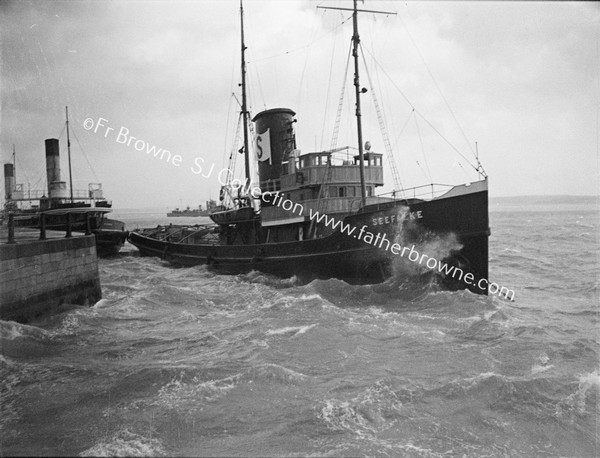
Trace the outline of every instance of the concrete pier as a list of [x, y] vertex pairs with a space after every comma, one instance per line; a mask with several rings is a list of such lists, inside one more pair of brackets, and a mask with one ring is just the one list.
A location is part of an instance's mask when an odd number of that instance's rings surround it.
[[24, 323], [38, 316], [56, 311], [64, 304], [91, 305], [101, 299], [101, 291], [96, 250], [95, 235], [86, 235], [65, 237], [65, 231], [48, 231], [44, 240], [39, 240], [41, 231], [33, 229], [15, 228], [14, 241], [10, 244], [8, 229], [4, 226], [0, 232], [0, 319], [17, 321]]

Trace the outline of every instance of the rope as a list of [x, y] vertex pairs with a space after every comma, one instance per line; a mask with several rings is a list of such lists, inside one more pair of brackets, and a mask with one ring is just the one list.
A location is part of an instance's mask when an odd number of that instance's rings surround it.
[[[417, 132], [419, 139], [421, 147], [421, 151], [426, 165], [429, 182], [433, 182], [430, 169], [428, 164], [427, 157], [425, 153], [425, 150], [423, 140], [417, 119], [413, 111], [413, 115]], [[417, 160], [417, 164], [420, 166], [419, 162]]]
[[415, 115], [413, 115], [414, 111], [414, 108], [412, 108], [401, 130], [394, 141], [394, 144], [397, 144], [400, 137], [404, 131], [412, 117]]
[[[330, 62], [329, 78], [328, 79], [327, 91], [325, 100], [324, 119], [328, 119], [329, 96], [330, 96], [332, 80], [333, 78], [333, 70], [334, 66], [333, 63], [335, 59], [332, 58]], [[321, 140], [321, 144], [320, 149], [323, 149], [323, 140], [325, 136], [325, 127], [326, 123], [324, 121], [322, 124]], [[335, 55], [336, 41], [334, 40], [333, 50], [332, 54]], [[347, 69], [344, 74], [346, 76]], [[345, 86], [345, 79], [344, 84]], [[336, 120], [337, 122], [337, 117]]]
[[[227, 116], [225, 132], [229, 132], [231, 117], [232, 108], [233, 102], [232, 104], [232, 99], [236, 101], [239, 106], [239, 102], [237, 99], [235, 95], [235, 93], [232, 93], [228, 107], [228, 111]], [[228, 135], [225, 135], [224, 144], [223, 148], [225, 152], [227, 149]], [[225, 166], [225, 158], [226, 156], [224, 154], [222, 161], [222, 166]]]
[[352, 43], [350, 43], [344, 74], [341, 93], [339, 98], [338, 107], [336, 115], [330, 148], [333, 151], [337, 146], [337, 142], [343, 106], [343, 102], [345, 94], [347, 78], [350, 60], [352, 47]]
[[74, 130], [72, 130], [72, 132], [87, 163], [91, 172], [92, 172], [96, 182], [100, 181], [95, 172], [78, 138]]
[[[298, 86], [298, 90], [296, 98], [296, 105], [298, 106], [301, 99], [302, 86], [305, 76], [307, 66], [310, 55], [310, 51], [315, 41], [313, 38], [315, 35], [317, 30], [315, 24], [313, 23], [310, 35], [309, 43], [300, 49], [306, 49], [306, 55], [304, 61], [303, 67], [300, 76], [300, 80]], [[286, 55], [290, 53], [287, 51]]]
[[[476, 171], [479, 173], [481, 169], [471, 163], [471, 161], [466, 157], [445, 137], [434, 127], [432, 123], [427, 120], [416, 108], [402, 91], [393, 80], [391, 77], [379, 63], [371, 54], [376, 65], [377, 65], [393, 86], [400, 94], [417, 115], [423, 119], [450, 147], [472, 167]], [[484, 172], [484, 176], [486, 176]]]
[[[389, 162], [391, 167], [395, 190], [401, 190], [403, 186], [398, 170], [396, 166], [392, 149], [384, 118], [377, 99], [376, 94], [368, 68], [365, 57], [365, 53], [361, 52], [362, 57], [370, 87], [373, 101], [375, 106], [377, 117], [382, 135], [385, 149], [387, 154], [390, 159]], [[361, 51], [363, 51], [363, 47], [361, 45]]]
[[460, 124], [447, 100], [442, 91], [434, 76], [426, 62], [416, 43], [412, 37], [408, 28], [400, 16], [399, 18], [403, 25], [410, 39], [426, 69], [441, 97], [464, 138], [472, 153], [475, 158], [477, 157], [472, 147], [470, 142]]

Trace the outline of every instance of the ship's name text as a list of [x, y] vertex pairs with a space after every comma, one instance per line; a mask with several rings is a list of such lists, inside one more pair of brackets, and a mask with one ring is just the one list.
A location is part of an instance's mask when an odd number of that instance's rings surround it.
[[[398, 216], [394, 214], [394, 215], [383, 216], [375, 218], [372, 218], [372, 226], [380, 226], [394, 223], [398, 221]], [[421, 210], [417, 211], [407, 213], [407, 219], [414, 220], [423, 218], [422, 211]]]

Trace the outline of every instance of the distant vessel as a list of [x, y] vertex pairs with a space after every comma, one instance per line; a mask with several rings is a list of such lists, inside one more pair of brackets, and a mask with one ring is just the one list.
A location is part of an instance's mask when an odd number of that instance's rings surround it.
[[97, 255], [106, 256], [116, 254], [124, 244], [128, 234], [125, 230], [125, 224], [121, 221], [105, 218], [106, 214], [111, 211], [112, 203], [103, 196], [101, 183], [90, 183], [87, 191], [75, 191], [72, 184], [68, 112], [66, 108], [67, 144], [69, 159], [69, 190], [65, 181], [61, 181], [59, 139], [45, 139], [47, 191], [37, 190], [23, 190], [23, 184], [16, 184], [15, 171], [15, 151], [13, 146], [13, 163], [4, 164], [5, 188], [5, 206], [3, 212], [5, 216], [12, 214], [15, 218], [15, 224], [22, 227], [39, 227], [42, 213], [44, 215], [46, 228], [56, 230], [66, 229], [64, 213], [68, 209], [72, 219], [72, 230], [83, 232], [87, 230], [86, 212], [90, 217], [89, 228], [96, 238]]
[[[408, 189], [398, 189], [387, 195], [375, 196], [375, 189], [383, 185], [383, 154], [372, 151], [369, 143], [362, 140], [360, 97], [367, 90], [361, 89], [358, 70], [359, 40], [357, 20], [359, 10], [354, 0], [353, 17], [353, 38], [354, 76], [358, 154], [336, 157], [340, 149], [302, 153], [297, 149], [294, 128], [296, 112], [287, 108], [266, 109], [253, 117], [254, 156], [250, 155], [249, 114], [246, 101], [246, 73], [243, 13], [241, 3], [241, 116], [244, 136], [245, 184], [241, 189], [232, 182], [221, 189], [222, 209], [209, 214], [215, 226], [162, 226], [130, 232], [128, 240], [144, 255], [158, 256], [177, 265], [205, 264], [221, 273], [238, 273], [256, 270], [284, 277], [295, 276], [304, 281], [316, 278], [338, 278], [354, 283], [374, 283], [383, 281], [393, 275], [399, 235], [405, 247], [431, 237], [454, 237], [460, 246], [446, 253], [440, 261], [470, 274], [456, 278], [438, 272], [443, 286], [449, 289], [466, 289], [479, 294], [487, 294], [489, 221], [488, 216], [488, 181], [480, 163], [473, 167], [483, 179], [455, 186], [430, 184]], [[257, 160], [259, 185], [252, 185], [251, 160]], [[389, 163], [394, 173], [392, 158]]]
[[214, 200], [208, 200], [206, 203], [206, 209], [204, 210], [202, 209], [202, 205], [199, 205], [197, 209], [192, 209], [188, 206], [183, 211], [177, 208], [168, 213], [167, 212], [167, 217], [208, 217], [213, 212], [221, 208]]

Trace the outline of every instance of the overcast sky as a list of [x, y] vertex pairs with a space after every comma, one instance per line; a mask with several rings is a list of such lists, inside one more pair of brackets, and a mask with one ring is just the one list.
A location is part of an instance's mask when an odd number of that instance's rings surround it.
[[[45, 188], [44, 139], [61, 136], [62, 176], [68, 182], [64, 126], [65, 106], [69, 106], [75, 188], [87, 189], [87, 182], [99, 181], [116, 208], [193, 206], [219, 194], [218, 171], [227, 166], [229, 151], [242, 145], [233, 142], [239, 107], [232, 93], [239, 93], [239, 2], [233, 0], [205, 1], [4, 1], [0, 1], [1, 67], [0, 144], [2, 163], [11, 161], [13, 143], [17, 153], [17, 181], [32, 189]], [[364, 137], [389, 160], [370, 93], [376, 94], [404, 187], [432, 182], [457, 184], [478, 178], [468, 161], [474, 163], [475, 141], [490, 182], [490, 196], [539, 195], [597, 195], [599, 190], [600, 42], [600, 4], [596, 2], [365, 2], [361, 8], [389, 11], [398, 15], [361, 14], [359, 28], [373, 90], [363, 69], [361, 84], [370, 90], [363, 99]], [[295, 110], [297, 143], [303, 153], [330, 148], [351, 35], [350, 12], [317, 10], [317, 5], [351, 7], [351, 1], [248, 0], [245, 4], [245, 15], [250, 109], [253, 115], [266, 108], [285, 107]], [[348, 79], [337, 146], [355, 145], [351, 75]], [[178, 164], [159, 159], [117, 141], [122, 128], [149, 147], [162, 148], [182, 157]], [[104, 123], [86, 131], [85, 119]], [[392, 189], [392, 175], [386, 170], [386, 189]], [[205, 177], [193, 173], [202, 162]], [[237, 169], [244, 169], [239, 155]]]

